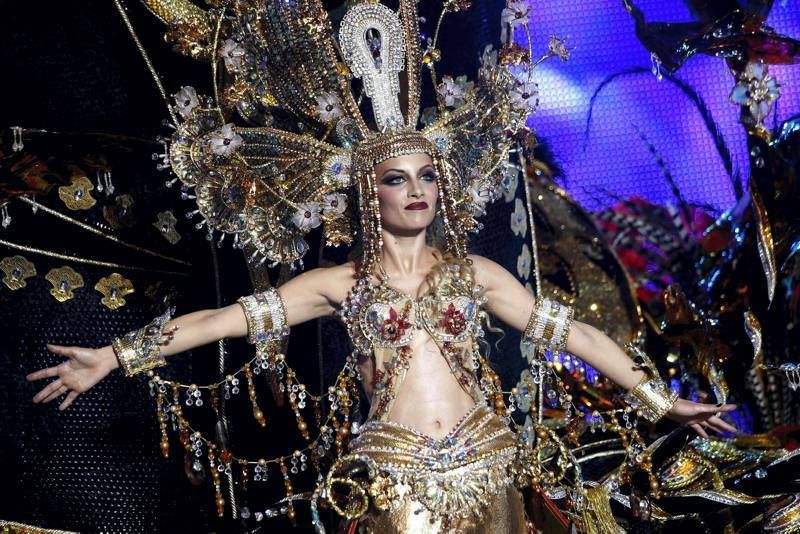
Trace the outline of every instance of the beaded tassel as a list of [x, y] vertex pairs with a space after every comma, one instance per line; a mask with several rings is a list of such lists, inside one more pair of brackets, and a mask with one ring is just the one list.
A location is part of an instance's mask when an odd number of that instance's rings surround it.
[[254, 383], [252, 371], [249, 366], [244, 368], [244, 373], [247, 381], [249, 397], [252, 405], [254, 418], [255, 418], [261, 427], [266, 427], [266, 420], [264, 415], [257, 402], [255, 385]]
[[248, 488], [249, 477], [248, 468], [248, 462], [245, 460], [238, 460], [240, 468], [241, 476], [240, 478], [242, 491], [246, 492]]
[[161, 434], [160, 447], [162, 455], [167, 459], [169, 456], [169, 441], [167, 431], [167, 424], [168, 416], [164, 410], [165, 396], [160, 387], [156, 397], [156, 407], [160, 430]]
[[208, 456], [209, 466], [212, 476], [213, 483], [215, 488], [215, 501], [218, 517], [224, 517], [225, 501], [221, 491], [221, 479], [219, 470], [216, 468], [214, 455], [216, 448], [213, 444], [209, 444], [207, 458]]
[[[290, 498], [293, 493], [293, 487], [290, 478], [287, 466], [285, 464], [283, 458], [280, 461], [280, 470], [284, 479], [284, 484], [287, 497]], [[287, 515], [293, 526], [296, 526], [296, 513], [292, 501], [289, 498], [287, 507]]]
[[[293, 380], [295, 377], [294, 372], [290, 370], [287, 373], [286, 386], [287, 394], [291, 408], [294, 412], [298, 428], [303, 438], [309, 441], [310, 439], [310, 435], [308, 431], [308, 426], [299, 410], [299, 407], [296, 398], [297, 394], [293, 390]], [[301, 384], [296, 388], [305, 395], [305, 386]]]
[[337, 392], [339, 398], [340, 412], [344, 420], [339, 424], [337, 435], [335, 439], [338, 454], [340, 455], [344, 452], [346, 445], [346, 441], [350, 433], [350, 423], [349, 419], [350, 407], [350, 398], [347, 388], [348, 382], [344, 382], [341, 387]]

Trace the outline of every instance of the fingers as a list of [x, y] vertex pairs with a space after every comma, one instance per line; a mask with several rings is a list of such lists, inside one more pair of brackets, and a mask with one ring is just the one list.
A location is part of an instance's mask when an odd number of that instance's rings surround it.
[[736, 434], [738, 431], [735, 427], [726, 422], [717, 416], [715, 416], [710, 418], [706, 421], [713, 429], [719, 432], [727, 432]]
[[52, 352], [61, 356], [68, 357], [70, 358], [75, 356], [76, 347], [69, 347], [51, 344], [47, 344], [47, 348]]
[[68, 391], [68, 387], [62, 384], [59, 388], [54, 391], [49, 395], [42, 400], [42, 403], [47, 403], [59, 397]]
[[734, 404], [707, 404], [693, 403], [692, 407], [696, 416], [702, 416], [706, 414], [712, 414], [717, 415], [735, 410], [738, 406]]
[[[55, 377], [59, 375], [59, 366], [55, 366], [47, 368], [28, 374], [25, 378], [29, 381], [34, 381], [46, 378]], [[58, 355], [69, 358], [73, 358], [76, 354], [76, 347], [68, 347], [51, 344], [46, 344], [48, 350]]]
[[69, 407], [80, 394], [76, 391], [72, 390], [69, 393], [62, 403], [60, 404], [58, 410], [62, 411]]
[[708, 435], [699, 423], [692, 423], [688, 425], [693, 429], [694, 429], [696, 433], [705, 438], [708, 438]]
[[729, 412], [735, 410], [738, 406], [735, 404], [727, 404], [721, 405], [707, 405], [708, 407], [707, 411], [716, 413], [721, 412]]
[[38, 403], [44, 401], [44, 399], [49, 398], [53, 393], [58, 391], [61, 387], [63, 385], [60, 379], [56, 379], [41, 390], [33, 397], [33, 402]]
[[56, 366], [47, 368], [28, 374], [26, 378], [29, 381], [34, 381], [39, 380], [45, 378], [49, 378], [58, 376], [58, 366]]

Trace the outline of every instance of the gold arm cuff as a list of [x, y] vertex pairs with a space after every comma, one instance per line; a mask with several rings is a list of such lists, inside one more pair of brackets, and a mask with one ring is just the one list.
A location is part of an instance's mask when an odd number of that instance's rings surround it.
[[657, 377], [653, 378], [646, 373], [640, 381], [626, 396], [626, 401], [635, 409], [641, 412], [642, 416], [650, 422], [656, 422], [669, 412], [677, 399], [678, 395], [677, 392], [671, 391], [662, 379]]
[[549, 351], [560, 352], [566, 350], [567, 339], [574, 319], [574, 309], [555, 300], [544, 297], [539, 297], [530, 316], [528, 323], [523, 333], [523, 337], [527, 342], [540, 346]]
[[125, 375], [129, 377], [165, 365], [166, 361], [161, 353], [161, 340], [164, 326], [170, 319], [175, 309], [171, 308], [163, 314], [157, 317], [145, 327], [128, 333], [122, 337], [114, 340], [112, 346], [120, 367]]
[[288, 336], [289, 330], [284, 303], [278, 291], [274, 287], [262, 292], [240, 298], [237, 302], [242, 306], [248, 326], [248, 342], [253, 344], [266, 342]]

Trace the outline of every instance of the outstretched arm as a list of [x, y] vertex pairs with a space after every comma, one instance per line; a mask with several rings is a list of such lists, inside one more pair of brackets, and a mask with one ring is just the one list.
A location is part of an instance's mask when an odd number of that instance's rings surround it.
[[[592, 326], [575, 320], [568, 333], [566, 347], [567, 351], [577, 356], [619, 385], [627, 390], [632, 390], [640, 381], [645, 374], [622, 349], [604, 333]], [[477, 256], [470, 256], [474, 263], [477, 282], [484, 286], [488, 310], [511, 327], [524, 332], [536, 303], [535, 299], [525, 287], [503, 268], [490, 260]], [[678, 398], [668, 415], [673, 420], [692, 427], [699, 434], [706, 437], [705, 427], [722, 432], [736, 432], [735, 428], [722, 420], [717, 414], [735, 409], [735, 405], [716, 405], [696, 403]]]
[[[29, 381], [51, 378], [55, 379], [33, 397], [34, 402], [49, 402], [68, 392], [58, 409], [64, 410], [82, 393], [88, 390], [119, 366], [119, 361], [111, 344], [101, 348], [69, 347], [48, 344], [48, 350], [66, 358], [61, 364], [34, 372], [26, 376]], [[277, 289], [286, 310], [286, 318], [289, 326], [331, 314], [339, 301], [343, 300], [352, 283], [352, 266], [346, 265], [327, 269], [318, 269], [302, 274]], [[242, 306], [237, 303], [222, 308], [197, 311], [177, 317], [165, 324], [160, 345], [160, 355], [166, 357], [226, 338], [241, 337], [248, 334], [248, 326]]]

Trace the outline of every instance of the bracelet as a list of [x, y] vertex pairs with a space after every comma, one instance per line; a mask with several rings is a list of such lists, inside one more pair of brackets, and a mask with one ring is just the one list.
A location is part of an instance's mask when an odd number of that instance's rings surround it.
[[643, 417], [649, 421], [655, 423], [668, 413], [676, 401], [678, 396], [677, 392], [670, 390], [661, 378], [651, 378], [646, 374], [640, 381], [626, 396], [626, 401], [635, 409], [640, 412]]
[[161, 352], [161, 343], [164, 326], [170, 319], [174, 312], [174, 308], [170, 308], [143, 328], [129, 332], [120, 338], [115, 339], [112, 343], [112, 347], [120, 367], [125, 375], [129, 377], [167, 364]]
[[523, 337], [525, 341], [541, 346], [546, 350], [557, 352], [565, 351], [568, 336], [574, 317], [574, 308], [552, 299], [541, 297], [537, 300], [526, 327], [523, 333]]
[[644, 418], [651, 422], [655, 423], [667, 414], [677, 400], [678, 393], [671, 390], [658, 374], [657, 370], [648, 356], [636, 346], [629, 343], [626, 347], [628, 352], [636, 362], [640, 362], [640, 368], [644, 370], [645, 374], [639, 382], [625, 397], [626, 402], [633, 408], [641, 413]]
[[239, 298], [237, 302], [241, 305], [244, 312], [248, 328], [248, 342], [252, 344], [261, 343], [288, 336], [289, 330], [284, 303], [278, 291], [273, 287], [263, 292]]

